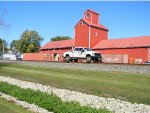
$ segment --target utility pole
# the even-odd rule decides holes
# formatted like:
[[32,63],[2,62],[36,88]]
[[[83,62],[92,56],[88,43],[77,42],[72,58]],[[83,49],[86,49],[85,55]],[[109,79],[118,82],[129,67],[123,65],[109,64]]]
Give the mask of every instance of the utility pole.
[[3,56],[5,52],[5,47],[4,38],[3,40]]

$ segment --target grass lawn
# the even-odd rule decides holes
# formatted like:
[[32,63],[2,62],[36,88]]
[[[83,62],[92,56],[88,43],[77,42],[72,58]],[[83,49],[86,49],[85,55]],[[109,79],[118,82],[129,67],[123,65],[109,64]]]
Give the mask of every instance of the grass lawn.
[[19,79],[28,81],[37,82],[43,84],[49,85],[54,87],[61,88],[78,91],[99,96],[116,98],[119,99],[131,102],[141,103],[150,105],[150,75],[135,74],[120,72],[115,72],[95,71],[90,71],[75,69],[64,69],[54,68],[38,67],[26,66],[22,64],[17,64],[5,65],[1,63],[0,64],[0,75],[3,76],[8,76]]
[[25,109],[20,106],[16,105],[15,104],[11,102],[7,102],[7,101],[1,98],[0,99],[0,113],[31,113],[31,112]]

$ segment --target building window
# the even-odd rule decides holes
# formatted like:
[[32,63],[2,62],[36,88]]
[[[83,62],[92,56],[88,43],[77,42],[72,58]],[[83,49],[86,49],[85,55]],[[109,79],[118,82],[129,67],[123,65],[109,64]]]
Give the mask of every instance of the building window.
[[97,36],[97,32],[93,33],[96,35],[94,36]]
[[87,13],[86,16],[86,18],[89,18],[90,17],[90,13]]
[[80,25],[84,25],[84,21],[83,20],[80,24]]

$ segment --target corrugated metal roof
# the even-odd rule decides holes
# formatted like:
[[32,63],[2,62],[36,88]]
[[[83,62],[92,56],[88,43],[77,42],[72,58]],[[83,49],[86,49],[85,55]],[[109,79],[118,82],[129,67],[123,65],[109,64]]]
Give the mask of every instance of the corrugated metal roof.
[[147,47],[149,46],[150,48],[150,36],[141,36],[139,37],[125,38],[116,39],[104,40],[103,40],[94,46],[93,49],[101,49],[116,48],[122,48],[137,47]]
[[69,39],[69,40],[55,41],[48,42],[48,43],[40,48],[40,50],[47,49],[61,48],[66,48],[75,46],[74,45],[74,40],[73,39]]

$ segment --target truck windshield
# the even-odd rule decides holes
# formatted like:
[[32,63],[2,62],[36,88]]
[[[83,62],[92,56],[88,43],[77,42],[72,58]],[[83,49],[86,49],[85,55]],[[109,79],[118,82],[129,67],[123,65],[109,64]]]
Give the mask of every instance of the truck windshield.
[[92,49],[88,48],[83,48],[87,51],[92,51]]

